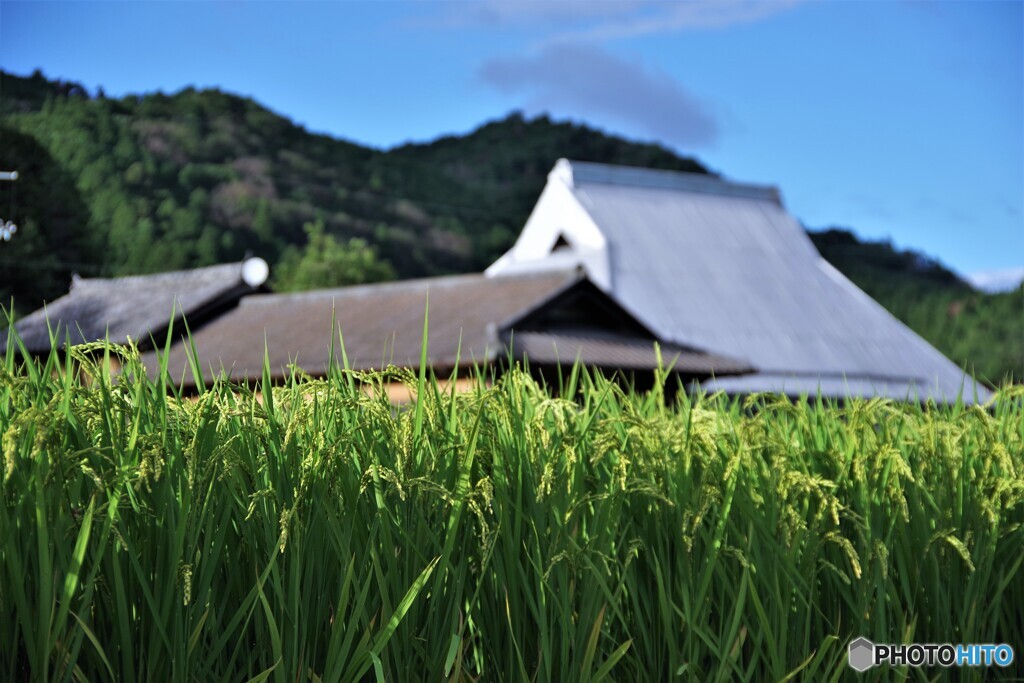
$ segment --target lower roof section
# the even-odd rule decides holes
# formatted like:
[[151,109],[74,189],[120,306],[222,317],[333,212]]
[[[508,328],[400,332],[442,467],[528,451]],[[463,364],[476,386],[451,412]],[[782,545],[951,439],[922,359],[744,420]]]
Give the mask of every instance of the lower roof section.
[[[103,340],[123,345],[132,340],[145,348],[153,340],[158,344],[162,343],[170,322],[185,317],[195,325],[232,306],[243,296],[257,290],[266,278],[266,263],[260,259],[250,259],[244,262],[224,264],[181,271],[113,278],[74,278],[69,293],[17,321],[14,326],[19,338],[29,353],[40,355],[49,353],[52,345],[60,349],[67,343],[73,345]],[[0,352],[6,350],[6,334],[0,337]],[[259,271],[255,280],[251,275],[254,268]]]
[[[416,367],[420,362],[425,318],[428,314],[428,365],[442,367],[491,361],[500,349],[495,325],[535,307],[539,302],[573,284],[580,278],[574,271],[525,276],[497,284],[479,275],[444,277],[295,293],[248,296],[235,308],[191,334],[205,380],[225,374],[234,381],[260,379],[265,356],[275,378],[284,377],[292,364],[313,375],[322,375],[332,362],[342,363],[344,353],[351,368],[364,371],[390,365]],[[190,384],[191,376],[187,344],[178,341],[166,358],[171,380]],[[154,353],[143,358],[151,374],[159,367]]]
[[[427,333],[427,364],[437,370],[503,361],[509,353],[539,365],[574,362],[578,356],[586,365],[609,369],[654,369],[659,366],[654,349],[657,339],[575,269],[496,278],[474,275],[442,277],[288,294],[267,294],[244,297],[236,308],[199,328],[192,328],[191,340],[178,339],[165,359],[171,381],[188,386],[195,382],[189,359],[190,344],[195,347],[204,381],[225,375],[234,382],[260,379],[265,357],[275,380],[287,376],[292,365],[311,375],[322,376],[333,362],[357,370],[379,369],[390,365],[414,368],[420,366],[425,318]],[[704,377],[751,370],[744,362],[677,346],[666,346],[662,354],[666,366],[689,376]],[[142,358],[152,376],[160,367],[155,351]]]

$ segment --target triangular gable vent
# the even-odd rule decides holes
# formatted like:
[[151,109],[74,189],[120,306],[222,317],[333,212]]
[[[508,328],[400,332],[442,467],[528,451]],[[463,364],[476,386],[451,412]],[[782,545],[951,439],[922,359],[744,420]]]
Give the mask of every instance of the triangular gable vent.
[[553,253],[565,250],[572,250],[572,245],[566,238],[564,234],[560,233],[556,241],[551,249],[551,253]]

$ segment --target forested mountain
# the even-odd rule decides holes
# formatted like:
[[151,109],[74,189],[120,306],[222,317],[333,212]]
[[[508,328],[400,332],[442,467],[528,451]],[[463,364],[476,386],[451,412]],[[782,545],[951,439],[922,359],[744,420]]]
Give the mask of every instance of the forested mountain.
[[[240,259],[249,253],[269,260],[282,288],[482,270],[513,243],[558,157],[705,173],[704,165],[659,146],[627,141],[583,126],[514,114],[465,134],[383,151],[309,132],[251,100],[213,89],[110,98],[74,83],[48,80],[39,72],[25,78],[0,72],[0,169],[18,169],[23,177],[12,187],[0,187],[0,217],[12,216],[22,227],[15,238],[0,245],[0,296],[23,313],[66,291],[72,271],[88,276],[146,273]],[[1024,291],[996,297],[975,292],[947,270],[921,269],[921,256],[894,251],[890,245],[859,242],[852,234],[832,231],[812,235],[822,254],[868,292],[958,362],[973,364],[984,378],[1024,375]],[[308,273],[340,273],[334,283]],[[308,267],[319,258],[327,267]]]

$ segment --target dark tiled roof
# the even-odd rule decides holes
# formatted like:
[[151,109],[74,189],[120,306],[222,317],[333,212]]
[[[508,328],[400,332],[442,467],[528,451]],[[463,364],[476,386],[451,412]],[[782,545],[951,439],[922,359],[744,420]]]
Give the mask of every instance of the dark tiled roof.
[[[482,275],[463,275],[287,294],[271,294],[245,297],[237,307],[194,333],[193,339],[206,379],[219,374],[222,368],[235,380],[260,378],[266,349],[274,377],[281,377],[292,362],[311,374],[322,374],[329,364],[333,339],[335,360],[340,361],[339,330],[352,369],[371,369],[389,365],[415,367],[419,365],[424,316],[429,299],[428,363],[436,368],[453,367],[461,344],[461,364],[490,361],[505,350],[497,335],[503,324],[520,316],[579,281],[576,272],[556,272],[509,278],[487,278]],[[168,357],[168,370],[173,380],[191,382],[185,345],[178,343]],[[158,365],[154,353],[143,358],[151,374]]]
[[[253,289],[242,280],[242,263],[232,263],[184,271],[106,279],[84,279],[76,277],[68,293],[18,321],[14,327],[28,352],[38,354],[47,353],[51,347],[49,330],[53,328],[59,348],[69,339],[71,345],[106,339],[116,343],[126,343],[129,337],[145,346],[152,336],[158,339],[165,334],[171,320],[185,315],[190,322],[199,323],[206,312],[232,303]],[[6,348],[7,340],[5,334],[0,341],[0,350]]]
[[[192,334],[205,380],[225,372],[235,381],[261,377],[265,349],[274,378],[283,377],[292,363],[312,375],[321,375],[329,365],[333,337],[335,361],[341,362],[339,330],[351,368],[365,370],[391,365],[419,367],[424,316],[429,302],[428,364],[436,369],[452,368],[461,349],[459,364],[465,366],[505,358],[506,342],[515,323],[578,287],[594,288],[578,273],[562,271],[493,278],[477,275],[454,276],[291,294],[246,296],[237,307]],[[580,331],[552,335],[527,331],[514,346],[518,358],[523,350],[536,355],[536,364],[554,363],[555,353],[566,363],[572,363],[579,352],[584,363],[609,368],[651,369],[656,367],[652,338],[641,339],[635,334],[620,335],[610,332]],[[746,370],[742,363],[672,346],[662,351],[666,364],[677,361],[677,369],[707,376]],[[173,381],[192,384],[186,345],[178,342],[168,356],[168,371]],[[152,375],[158,368],[156,354],[150,352],[143,360]]]

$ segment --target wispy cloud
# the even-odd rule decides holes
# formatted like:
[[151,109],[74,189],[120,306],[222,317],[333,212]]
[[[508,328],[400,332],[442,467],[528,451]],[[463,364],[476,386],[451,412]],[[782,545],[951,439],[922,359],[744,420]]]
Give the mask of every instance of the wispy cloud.
[[550,38],[554,41],[602,41],[625,38],[632,38],[663,33],[673,33],[686,30],[717,29],[758,21],[787,10],[797,4],[798,0],[778,0],[767,2],[756,2],[752,0],[696,0],[689,2],[660,3],[644,3],[639,11],[581,28],[558,33]]
[[441,28],[451,27],[488,26],[494,27],[521,26],[550,27],[554,26],[577,25],[581,22],[594,21],[606,21],[611,18],[628,15],[649,4],[648,0],[614,0],[592,1],[570,0],[553,1],[521,0],[478,0],[470,3],[446,3],[424,2],[426,6],[440,9],[440,13],[428,13],[423,15],[421,23]]
[[682,146],[708,145],[717,139],[718,125],[702,103],[688,92],[671,76],[659,70],[646,68],[641,64],[620,59],[595,46],[576,44],[558,44],[548,46],[532,56],[489,60],[478,73],[484,82],[504,92],[524,94],[527,98],[526,108],[532,112],[543,112],[598,122],[603,119],[635,129],[665,142]]
[[471,3],[445,3],[443,13],[421,20],[421,24],[454,28],[474,26],[537,28],[546,31],[545,43],[570,42],[600,42],[608,40],[691,30],[714,29],[755,22],[789,10],[802,0],[679,0],[671,3],[661,0],[561,0],[556,2],[528,0],[481,0]]

